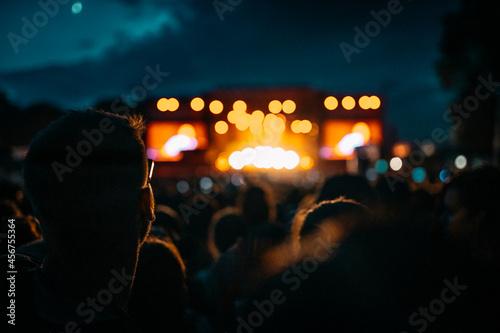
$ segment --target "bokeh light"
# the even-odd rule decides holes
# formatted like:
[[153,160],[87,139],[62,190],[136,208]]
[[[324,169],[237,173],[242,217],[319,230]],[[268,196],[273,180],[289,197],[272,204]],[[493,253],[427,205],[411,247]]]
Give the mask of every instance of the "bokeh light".
[[284,113],[289,114],[293,113],[296,109],[296,105],[294,101],[290,100],[285,100],[283,103],[282,108]]
[[365,143],[369,142],[371,134],[369,126],[364,122],[358,122],[353,126],[352,131],[354,133],[358,133],[362,135],[364,139],[364,143]]
[[196,98],[193,98],[190,104],[191,108],[195,111],[200,111],[204,108],[205,104],[202,98],[198,97],[194,97]]
[[374,168],[368,168],[366,171],[365,175],[366,177],[369,181],[373,181],[377,180],[378,176],[377,170]]
[[228,159],[228,154],[226,153],[220,153],[217,158],[215,162],[215,165],[217,169],[224,172],[230,169],[230,167]]
[[451,172],[449,170],[443,169],[445,170],[441,170],[440,174],[439,172],[439,177],[442,182],[446,182],[451,176]]
[[338,106],[338,101],[335,97],[331,96],[329,96],[324,100],[324,104],[327,109],[330,110],[335,110]]
[[389,164],[391,169],[395,171],[399,171],[402,167],[403,164],[401,158],[397,157],[394,157],[390,160]]
[[405,158],[406,157],[410,154],[411,150],[411,146],[407,143],[396,143],[392,148],[392,154],[397,157],[401,158]]
[[388,164],[386,160],[382,159],[375,161],[375,169],[376,169],[378,173],[383,174],[388,171]]
[[370,107],[373,109],[378,109],[380,107],[381,103],[380,99],[376,96],[371,96],[370,99]]
[[71,8],[72,14],[76,14],[74,15],[81,13],[83,6],[81,2],[79,1],[78,1],[74,3],[73,4]]
[[169,109],[167,110],[174,112],[172,111],[176,111],[179,107],[179,101],[175,98],[169,98],[168,101]]
[[417,167],[412,170],[412,178],[416,183],[420,183],[424,181],[426,177],[426,172],[424,168],[420,167]]
[[282,106],[281,102],[277,100],[274,100],[269,103],[268,108],[270,112],[276,114],[280,112],[281,112]]
[[286,151],[282,148],[278,147],[263,146],[259,146],[255,148],[246,148],[242,151],[236,151],[231,154],[228,159],[229,165],[234,169],[239,170],[247,166],[253,166],[260,169],[268,169],[272,168],[278,170],[285,168],[290,170],[293,169],[299,165],[300,161],[299,155],[295,152],[290,150]]
[[190,187],[187,181],[181,180],[182,181],[178,181],[176,185],[176,188],[179,193],[184,194],[188,192],[190,188]]
[[209,105],[209,109],[211,113],[216,114],[220,114],[223,110],[223,104],[222,102],[218,100],[213,100]]
[[223,134],[227,133],[229,127],[227,123],[224,121],[219,121],[215,124],[214,128],[217,134]]
[[250,115],[243,113],[244,114],[240,114],[236,120],[236,121],[235,125],[238,130],[243,131],[249,128],[250,123],[249,121]]
[[247,108],[247,106],[245,102],[241,100],[238,100],[233,103],[233,110],[239,112],[245,112]]
[[351,96],[347,96],[342,99],[342,106],[347,110],[352,110],[355,106],[355,101],[353,97]]
[[194,127],[190,124],[184,124],[179,127],[177,134],[181,134],[187,136],[191,138],[195,138],[196,136],[196,131]]
[[157,107],[159,111],[164,112],[168,110],[169,102],[167,98],[160,98],[157,103]]
[[455,159],[454,164],[457,169],[464,169],[467,165],[467,160],[465,156],[463,155],[458,155]]
[[359,100],[359,105],[362,109],[366,110],[370,108],[371,106],[371,101],[370,97],[366,96],[362,96]]

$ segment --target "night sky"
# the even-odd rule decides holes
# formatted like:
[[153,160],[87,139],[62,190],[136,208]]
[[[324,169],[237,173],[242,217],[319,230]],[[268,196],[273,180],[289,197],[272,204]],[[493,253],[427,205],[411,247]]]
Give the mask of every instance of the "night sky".
[[[460,1],[403,0],[398,7],[399,13],[391,15],[391,21],[363,47],[347,61],[339,45],[344,42],[354,46],[355,26],[364,31],[366,23],[375,20],[369,12],[387,10],[389,1],[278,1],[220,0],[217,11],[212,0],[155,0],[135,0],[69,1],[65,4],[50,0],[41,0],[50,5],[51,15],[39,14],[43,10],[38,1],[21,1],[9,0],[0,2],[1,27],[0,60],[0,88],[14,104],[24,107],[36,102],[49,102],[63,108],[82,109],[100,100],[113,98],[130,92],[133,87],[141,83],[148,66],[170,74],[147,97],[194,95],[225,87],[282,86],[306,86],[334,93],[362,93],[381,94],[387,98],[387,122],[396,127],[401,139],[427,138],[435,127],[449,128],[442,117],[453,95],[443,90],[435,69],[439,56],[439,43],[442,36],[442,15],[458,8]],[[38,31],[34,32],[22,27],[36,19],[39,24]]]

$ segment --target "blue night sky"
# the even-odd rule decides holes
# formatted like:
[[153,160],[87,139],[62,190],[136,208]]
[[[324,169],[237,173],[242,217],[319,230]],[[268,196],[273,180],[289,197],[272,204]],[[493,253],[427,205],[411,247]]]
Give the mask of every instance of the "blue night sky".
[[[439,57],[439,44],[442,34],[442,15],[458,8],[460,1],[401,0],[400,12],[391,16],[391,21],[358,53],[353,53],[349,64],[338,45],[343,42],[354,45],[355,27],[363,29],[373,18],[370,12],[388,9],[388,1],[285,1],[221,0],[229,9],[219,16],[212,0],[100,0],[81,0],[81,12],[76,1],[41,0],[51,5],[52,15],[39,15],[42,8],[37,1],[19,1],[9,0],[0,2],[1,27],[0,36],[0,88],[14,104],[25,107],[35,102],[50,102],[62,108],[84,108],[102,99],[120,96],[142,82],[147,66],[171,73],[149,96],[154,97],[200,94],[220,87],[255,86],[306,86],[335,93],[366,93],[382,94],[387,98],[387,122],[396,127],[402,139],[426,138],[435,127],[448,128],[442,117],[453,95],[443,90],[435,71],[435,64]],[[36,18],[40,27],[27,38],[23,37],[23,24]],[[11,41],[14,35],[24,39],[13,47]]]

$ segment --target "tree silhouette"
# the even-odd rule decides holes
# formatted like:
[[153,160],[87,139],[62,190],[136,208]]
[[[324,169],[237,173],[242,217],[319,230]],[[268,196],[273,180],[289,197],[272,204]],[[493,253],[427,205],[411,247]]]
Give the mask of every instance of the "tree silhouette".
[[461,6],[456,12],[446,15],[443,21],[444,29],[444,34],[441,41],[441,57],[437,65],[438,73],[445,88],[456,91],[457,95],[454,104],[463,105],[468,102],[470,111],[460,112],[457,107],[450,107],[450,113],[445,115],[452,125],[452,137],[458,149],[469,153],[492,154],[495,135],[495,123],[500,122],[497,116],[499,104],[497,89],[486,98],[482,100],[476,105],[470,103],[473,99],[468,97],[477,95],[476,87],[482,82],[479,77],[483,78],[487,81],[490,76],[494,82],[500,82],[500,47],[498,49],[500,21],[500,2],[493,0],[463,0]]

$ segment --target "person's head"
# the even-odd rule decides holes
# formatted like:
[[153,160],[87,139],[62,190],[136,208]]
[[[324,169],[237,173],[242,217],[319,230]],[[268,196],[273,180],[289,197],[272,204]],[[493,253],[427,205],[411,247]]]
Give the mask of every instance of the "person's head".
[[137,247],[143,242],[149,231],[150,223],[154,220],[152,192],[148,182],[148,163],[142,138],[145,125],[141,117],[124,117],[92,109],[82,112],[74,111],[53,122],[38,134],[31,143],[23,167],[26,190],[40,224],[49,255],[56,255],[62,260],[83,254],[88,255],[122,251],[128,249],[137,251]]
[[318,195],[316,202],[319,203],[326,200],[334,200],[340,197],[344,197],[348,199],[352,199],[369,207],[373,206],[375,199],[374,191],[368,182],[362,176],[344,174],[342,175],[334,176],[326,180]]
[[449,212],[449,231],[452,239],[475,250],[486,252],[493,252],[500,256],[500,247],[497,242],[500,236],[500,207],[498,203],[500,202],[500,169],[492,167],[484,167],[479,169],[466,171],[459,174],[448,183],[443,190],[444,204],[447,212]]
[[214,242],[220,254],[224,252],[234,245],[239,237],[244,237],[246,233],[246,226],[244,220],[240,214],[229,213],[220,217],[215,223],[214,232]]
[[372,214],[367,207],[353,200],[347,199],[341,197],[335,200],[328,200],[318,203],[309,210],[305,214],[302,226],[300,230],[300,240],[301,252],[308,255],[317,245],[317,238],[320,237],[327,240],[331,243],[340,243],[343,239],[354,231],[368,226],[372,219]]
[[250,224],[257,224],[265,222],[271,222],[275,220],[276,214],[276,209],[272,189],[264,184],[260,184],[256,185],[251,185],[244,189],[239,198],[239,204],[243,216],[246,222]]

